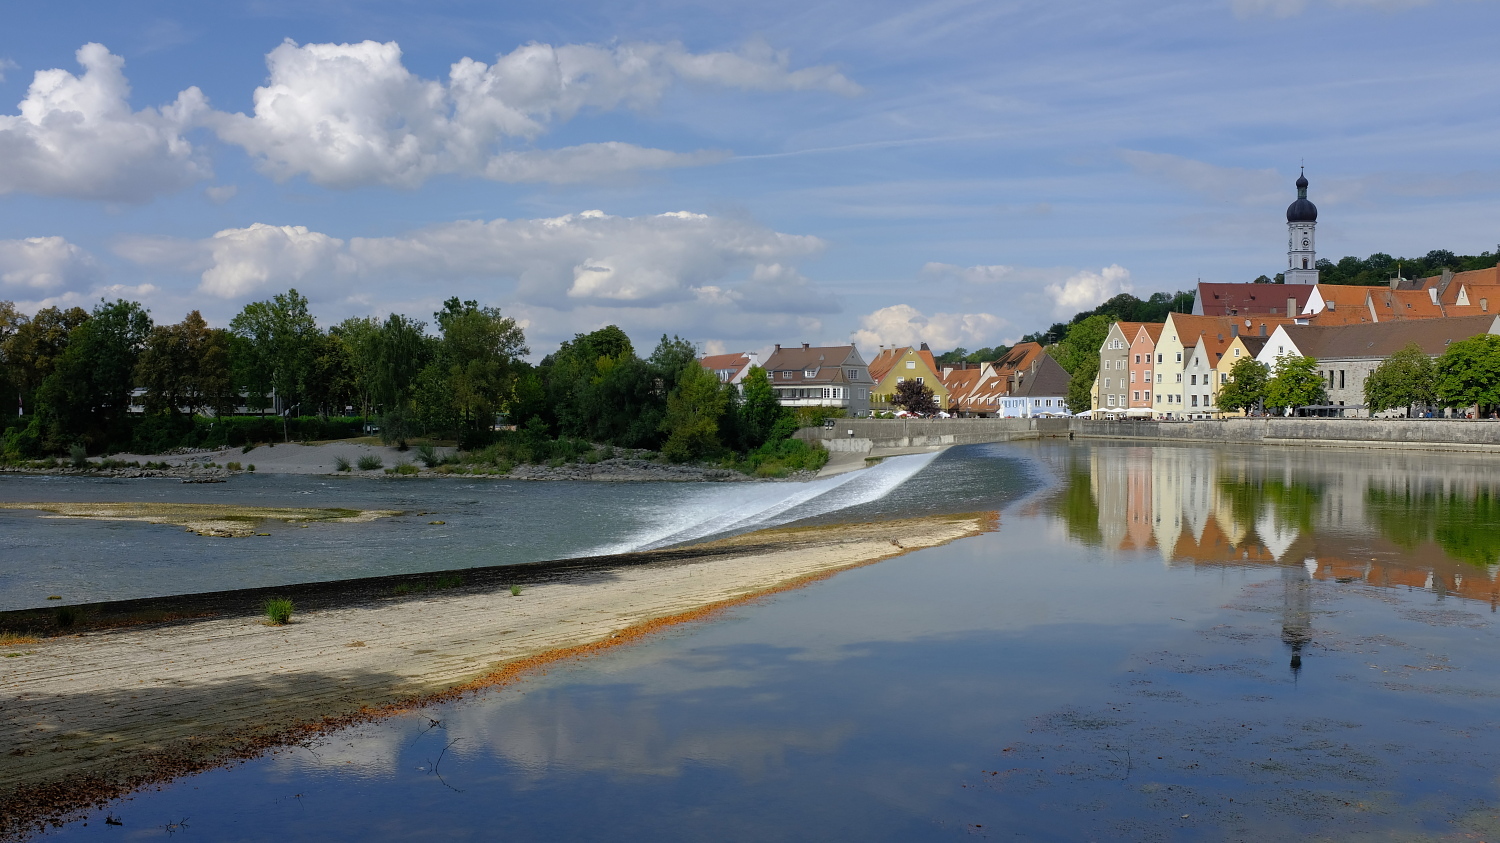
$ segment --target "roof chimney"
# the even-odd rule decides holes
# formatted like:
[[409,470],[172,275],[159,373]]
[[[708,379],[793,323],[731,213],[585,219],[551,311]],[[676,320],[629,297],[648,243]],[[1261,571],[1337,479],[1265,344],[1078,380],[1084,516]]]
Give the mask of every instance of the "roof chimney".
[[1287,297],[1287,310],[1286,312],[1288,316],[1297,316],[1298,310],[1295,297]]
[[928,344],[925,341],[920,344],[920,351],[930,351]]
[[1232,332],[1231,337],[1239,337],[1239,326],[1236,322],[1236,324],[1231,325]]
[[779,343],[775,344],[775,349],[779,351],[781,349],[781,345]]
[[1267,336],[1267,328],[1266,323],[1262,322],[1260,326],[1259,334],[1262,338]]
[[1440,297],[1446,290],[1454,278],[1454,273],[1449,269],[1444,269],[1437,292]]
[[806,342],[802,342],[802,349],[807,350],[810,348],[810,344]]

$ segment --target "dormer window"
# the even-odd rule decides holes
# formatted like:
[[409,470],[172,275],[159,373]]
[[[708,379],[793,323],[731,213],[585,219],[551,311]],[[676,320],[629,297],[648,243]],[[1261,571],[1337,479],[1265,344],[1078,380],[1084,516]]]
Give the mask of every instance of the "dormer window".
[[806,369],[803,374],[805,378],[812,378],[816,377],[817,373],[817,369]]

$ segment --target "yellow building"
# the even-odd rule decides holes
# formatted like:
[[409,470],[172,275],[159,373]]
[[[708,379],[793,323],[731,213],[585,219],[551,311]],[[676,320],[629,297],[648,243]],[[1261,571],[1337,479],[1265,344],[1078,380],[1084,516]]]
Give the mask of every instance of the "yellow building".
[[949,393],[942,381],[940,371],[926,343],[922,343],[919,348],[905,347],[884,348],[869,364],[869,371],[876,384],[871,393],[871,412],[886,412],[895,409],[890,402],[894,398],[897,385],[906,380],[915,379],[931,389],[934,395],[934,412],[949,407]]

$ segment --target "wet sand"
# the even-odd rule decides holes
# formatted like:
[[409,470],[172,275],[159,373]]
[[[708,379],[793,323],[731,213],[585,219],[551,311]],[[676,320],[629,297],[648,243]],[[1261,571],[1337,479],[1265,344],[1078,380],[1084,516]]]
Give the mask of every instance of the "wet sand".
[[169,625],[95,631],[0,649],[0,672],[0,837],[22,837],[46,823],[148,785],[304,740],[323,732],[507,682],[555,661],[583,656],[768,594],[801,586],[845,570],[994,529],[994,514],[968,514],[882,522],[762,531],[663,555],[660,561],[592,571],[527,585],[519,596],[492,586],[447,591],[396,603],[369,602],[296,614],[290,626],[272,627],[252,617],[218,617]]

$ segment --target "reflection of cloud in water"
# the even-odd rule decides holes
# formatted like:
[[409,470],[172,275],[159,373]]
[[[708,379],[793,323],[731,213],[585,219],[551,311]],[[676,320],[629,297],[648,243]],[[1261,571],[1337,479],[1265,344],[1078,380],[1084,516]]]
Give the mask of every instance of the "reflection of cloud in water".
[[401,718],[397,721],[385,721],[335,732],[310,744],[271,754],[268,759],[272,777],[286,779],[311,771],[327,770],[354,777],[394,779],[403,749],[412,742],[413,735],[408,729],[395,727],[396,722],[409,721],[423,727],[429,726],[429,719],[419,713]]
[[561,771],[605,772],[619,776],[679,776],[688,765],[704,765],[732,770],[752,780],[785,767],[788,752],[827,754],[837,749],[856,729],[853,723],[841,723],[815,728],[732,726],[720,725],[673,729],[674,719],[665,715],[654,682],[651,697],[640,696],[638,689],[615,686],[588,689],[575,686],[565,691],[534,691],[522,697],[457,707],[448,712],[448,739],[462,738],[452,751],[466,757],[484,751],[509,762],[534,782]]

